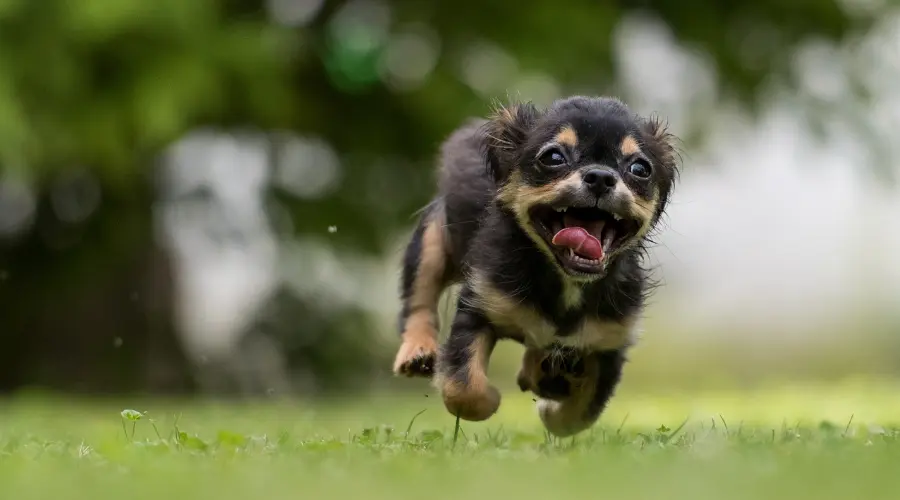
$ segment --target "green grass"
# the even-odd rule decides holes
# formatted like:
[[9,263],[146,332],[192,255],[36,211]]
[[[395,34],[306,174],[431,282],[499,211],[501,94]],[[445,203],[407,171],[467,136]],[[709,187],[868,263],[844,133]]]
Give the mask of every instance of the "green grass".
[[[479,499],[511,495],[518,498],[764,499],[831,498],[896,498],[900,489],[900,400],[896,385],[863,381],[828,387],[785,387],[775,390],[650,394],[624,387],[596,428],[574,439],[554,440],[542,432],[527,395],[506,391],[502,411],[487,423],[463,423],[454,441],[455,423],[435,397],[375,396],[358,401],[229,403],[137,401],[93,402],[25,398],[0,405],[0,499],[248,499],[342,498]],[[143,412],[139,415],[122,412],[125,408]]]

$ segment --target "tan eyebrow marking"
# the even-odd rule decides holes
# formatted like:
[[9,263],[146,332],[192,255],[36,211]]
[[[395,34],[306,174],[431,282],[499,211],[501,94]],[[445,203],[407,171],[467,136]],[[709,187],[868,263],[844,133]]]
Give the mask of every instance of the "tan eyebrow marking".
[[636,139],[631,135],[627,135],[622,141],[620,146],[620,150],[622,155],[627,157],[635,154],[641,151],[640,146]]
[[564,126],[556,136],[555,141],[560,144],[573,148],[577,146],[578,142],[578,138],[577,134],[574,129],[569,125]]

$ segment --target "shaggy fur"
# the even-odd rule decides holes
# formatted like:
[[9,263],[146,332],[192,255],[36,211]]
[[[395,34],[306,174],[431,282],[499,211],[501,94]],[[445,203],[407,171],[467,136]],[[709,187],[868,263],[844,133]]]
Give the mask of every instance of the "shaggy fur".
[[[675,140],[658,120],[640,118],[619,100],[576,96],[561,100],[544,110],[522,103],[498,107],[491,119],[471,121],[454,132],[441,147],[438,194],[424,210],[406,250],[402,271],[400,327],[402,342],[393,369],[399,375],[432,377],[450,413],[472,421],[488,419],[499,407],[500,395],[485,373],[496,341],[509,338],[527,347],[518,377],[519,386],[538,395],[538,412],[547,430],[558,436],[572,435],[593,425],[616,388],[651,283],[641,262],[648,239],[663,214],[677,174]],[[437,303],[446,286],[463,283],[449,337],[442,345],[438,345]],[[560,236],[565,228],[583,228],[602,244],[602,254],[563,244]]]

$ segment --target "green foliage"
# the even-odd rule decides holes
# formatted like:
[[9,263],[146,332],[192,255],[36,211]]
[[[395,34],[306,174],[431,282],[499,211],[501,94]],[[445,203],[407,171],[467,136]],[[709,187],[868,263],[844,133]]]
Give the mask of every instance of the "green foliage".
[[262,122],[290,103],[278,51],[277,31],[256,19],[230,17],[221,3],[213,0],[183,1],[87,0],[80,2],[53,0],[38,2],[8,0],[0,14],[0,66],[3,76],[0,86],[0,148],[6,168],[21,166],[40,176],[50,169],[85,165],[113,178],[131,176],[149,159],[141,156],[155,152],[195,124],[210,119],[217,120],[244,111],[244,120]]
[[[421,166],[433,156],[435,144],[466,115],[486,113],[488,103],[459,80],[460,59],[473,43],[490,42],[509,52],[523,70],[547,73],[571,90],[608,91],[615,75],[613,31],[623,16],[641,12],[664,20],[678,39],[708,54],[722,73],[722,86],[748,98],[765,77],[784,75],[792,44],[811,36],[840,39],[866,22],[841,10],[835,0],[738,2],[722,0],[656,0],[642,3],[538,2],[524,8],[511,2],[327,2],[307,24],[290,28],[273,22],[263,1],[87,0],[81,2],[4,0],[0,5],[0,156],[3,169],[17,169],[40,179],[58,170],[81,165],[120,183],[134,182],[159,150],[195,126],[234,125],[265,129],[288,128],[321,136],[341,153],[347,174],[335,195],[316,202],[294,203],[298,232],[321,232],[328,224],[311,213],[326,213],[331,223],[342,228],[334,240],[357,246],[369,244],[383,231],[404,223],[426,197],[430,176]],[[439,53],[434,69],[419,87],[404,89],[392,86],[378,70],[389,36],[419,26],[431,31]],[[387,12],[384,26],[368,11]],[[501,86],[515,94],[514,82],[501,82]],[[391,188],[402,178],[403,189]]]
[[121,412],[122,419],[133,422],[141,420],[143,414],[135,410],[127,409]]
[[[616,90],[615,30],[627,15],[642,14],[662,20],[677,40],[701,52],[719,69],[722,88],[750,103],[764,79],[787,79],[792,46],[811,36],[837,41],[865,28],[869,19],[840,10],[839,0],[742,0],[652,0],[645,2],[559,2],[374,0],[295,0],[294,6],[313,7],[307,20],[281,24],[270,12],[273,2],[261,0],[0,0],[0,174],[13,172],[37,187],[35,224],[28,233],[0,243],[0,273],[12,273],[0,285],[0,331],[10,332],[0,348],[0,391],[32,384],[111,390],[146,388],[149,372],[177,373],[164,385],[186,391],[193,385],[175,339],[172,287],[163,284],[163,257],[151,252],[155,235],[152,215],[156,194],[147,181],[163,150],[196,128],[263,131],[276,152],[284,135],[299,134],[325,143],[339,157],[340,179],[334,190],[316,198],[303,198],[276,184],[267,193],[269,207],[290,219],[283,237],[316,236],[330,245],[370,253],[385,253],[388,239],[407,226],[432,192],[432,166],[438,143],[466,117],[487,113],[489,99],[518,94],[517,79],[501,75],[480,90],[463,76],[466,61],[474,49],[487,46],[506,54],[521,75],[549,75],[563,92],[608,93]],[[325,311],[323,305],[276,300],[279,318],[266,328],[283,344],[291,362],[313,370],[325,390],[345,387],[385,365],[390,349],[373,350],[369,326],[358,310]],[[76,168],[102,191],[100,207],[85,221],[59,221],[52,197],[60,175]],[[421,79],[400,78],[384,68],[388,58],[406,64],[412,55],[426,59]],[[150,351],[167,362],[162,370],[144,369]],[[322,341],[310,347],[298,333],[313,331]],[[123,414],[124,433],[131,436],[138,421]],[[75,366],[91,366],[78,381],[67,375]],[[114,339],[124,340],[115,351],[106,350]],[[120,376],[112,377],[98,367],[112,368]]]

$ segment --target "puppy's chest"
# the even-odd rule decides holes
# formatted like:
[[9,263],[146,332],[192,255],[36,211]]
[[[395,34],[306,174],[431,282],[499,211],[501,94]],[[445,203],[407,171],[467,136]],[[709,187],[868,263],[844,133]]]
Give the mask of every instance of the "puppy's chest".
[[479,295],[479,304],[489,320],[503,337],[517,338],[530,347],[543,348],[555,343],[574,348],[596,350],[612,350],[630,346],[633,338],[634,321],[630,318],[620,321],[602,319],[592,314],[578,315],[556,323],[550,320],[534,308],[516,301],[494,290],[489,290]]
[[623,348],[631,343],[631,330],[626,326],[616,322],[604,320],[594,317],[586,317],[581,319],[572,326],[561,326],[547,320],[535,312],[530,314],[506,316],[494,315],[491,321],[502,328],[510,329],[514,335],[517,331],[523,336],[526,345],[543,348],[555,343],[565,346],[581,349],[600,350],[610,350]]

